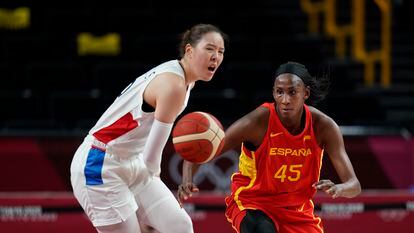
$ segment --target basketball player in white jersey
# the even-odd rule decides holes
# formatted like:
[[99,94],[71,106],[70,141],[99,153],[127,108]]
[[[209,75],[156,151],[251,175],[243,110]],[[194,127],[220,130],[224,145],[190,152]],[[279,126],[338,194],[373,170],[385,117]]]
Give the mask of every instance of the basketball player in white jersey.
[[71,181],[75,196],[99,233],[140,233],[140,224],[149,225],[159,232],[164,233],[189,233],[193,232],[192,222],[188,214],[182,209],[172,193],[159,178],[162,152],[172,129],[173,123],[179,114],[185,109],[190,93],[196,81],[210,81],[223,60],[225,47],[224,42],[227,36],[216,27],[208,24],[197,24],[183,34],[180,49],[181,59],[168,61],[150,70],[138,78],[127,87],[123,91],[101,117],[89,133],[76,152],[71,165]]

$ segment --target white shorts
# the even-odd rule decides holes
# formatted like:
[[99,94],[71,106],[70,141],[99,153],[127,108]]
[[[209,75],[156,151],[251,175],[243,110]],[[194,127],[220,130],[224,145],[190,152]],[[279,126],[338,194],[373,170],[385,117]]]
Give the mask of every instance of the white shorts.
[[[71,168],[71,182],[75,196],[91,221],[95,227],[115,224],[126,220],[131,214],[135,214],[139,205],[135,198],[139,192],[155,178],[150,176],[141,155],[134,156],[127,159],[121,159],[115,155],[107,154],[104,149],[96,147],[93,138],[87,137],[76,152],[72,161]],[[172,195],[170,190],[167,195]]]

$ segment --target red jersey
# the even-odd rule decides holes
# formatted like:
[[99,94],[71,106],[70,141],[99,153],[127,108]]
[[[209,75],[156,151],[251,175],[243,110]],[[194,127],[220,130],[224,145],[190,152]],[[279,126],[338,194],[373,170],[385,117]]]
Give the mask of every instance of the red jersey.
[[312,121],[312,115],[307,106],[304,105],[306,117],[306,123],[302,132],[297,135],[291,135],[283,126],[276,112],[274,103],[265,103],[261,106],[268,108],[270,113],[267,131],[261,145],[254,151],[250,151],[243,144],[239,162],[239,171],[232,175],[232,180],[231,195],[225,199],[228,207],[236,205],[240,211],[247,209],[259,209],[270,215],[280,207],[286,207],[301,206],[309,203],[316,191],[311,185],[319,180],[323,151],[318,144],[313,130]]

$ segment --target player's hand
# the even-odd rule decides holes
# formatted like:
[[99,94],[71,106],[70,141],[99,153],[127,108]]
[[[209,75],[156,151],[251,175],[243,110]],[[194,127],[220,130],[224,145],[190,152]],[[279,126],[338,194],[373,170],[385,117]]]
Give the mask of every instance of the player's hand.
[[188,199],[188,198],[192,196],[192,193],[197,192],[199,192],[199,190],[195,184],[190,182],[186,183],[183,183],[178,186],[177,194],[177,198],[179,203],[182,207],[183,203],[183,201]]
[[312,187],[317,188],[315,189],[323,191],[329,195],[334,199],[340,196],[341,196],[342,190],[341,185],[339,184],[335,184],[330,180],[320,180],[312,185]]

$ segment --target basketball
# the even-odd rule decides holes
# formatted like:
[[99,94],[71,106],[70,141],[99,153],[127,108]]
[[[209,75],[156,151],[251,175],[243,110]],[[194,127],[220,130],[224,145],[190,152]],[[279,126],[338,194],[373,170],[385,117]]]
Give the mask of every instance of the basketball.
[[173,144],[176,151],[184,160],[199,164],[205,163],[211,160],[220,153],[224,143],[224,139],[225,135],[222,124],[213,116],[211,114],[203,112],[192,112],[182,117],[176,124],[173,129]]

